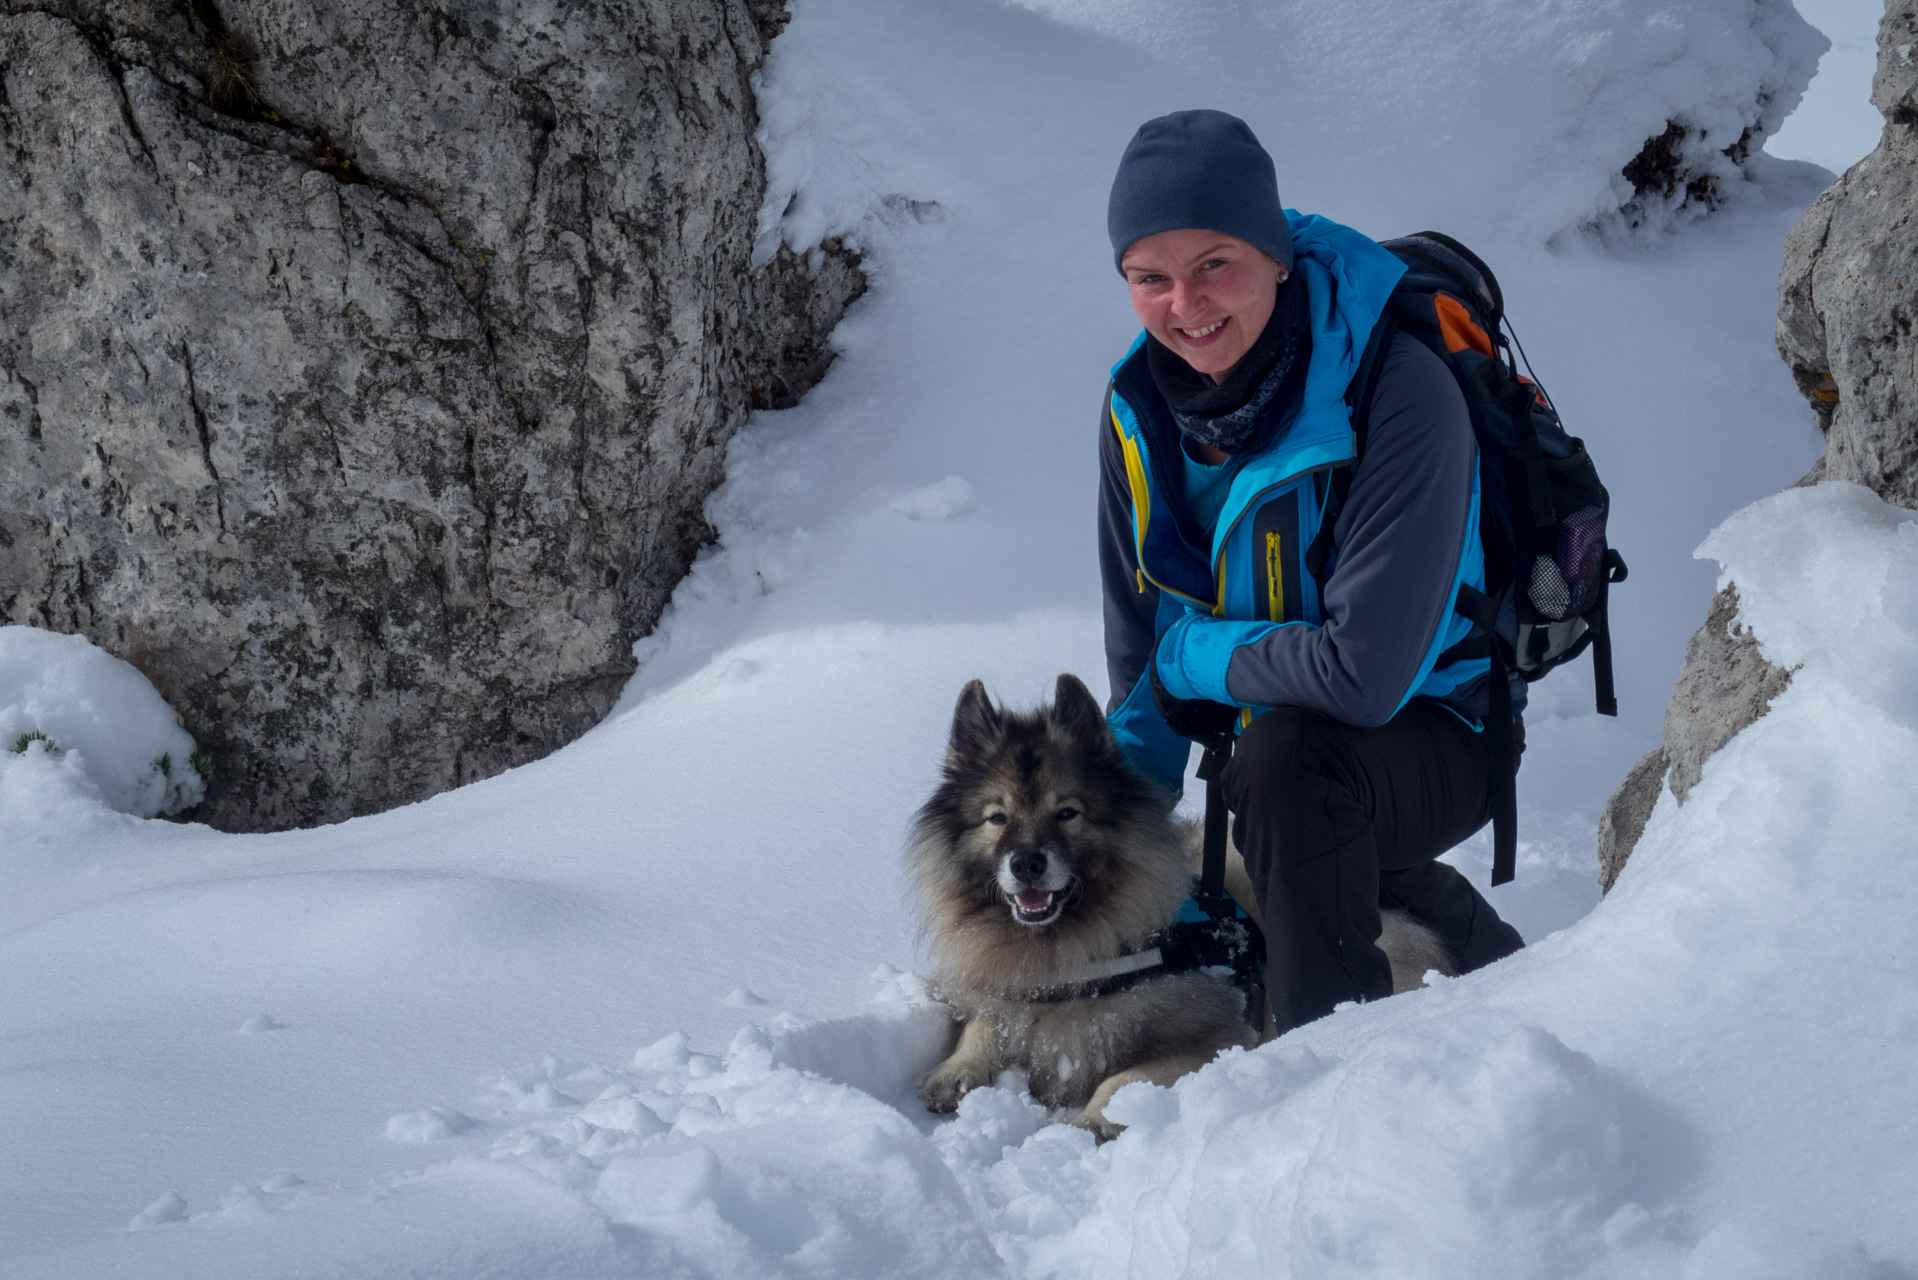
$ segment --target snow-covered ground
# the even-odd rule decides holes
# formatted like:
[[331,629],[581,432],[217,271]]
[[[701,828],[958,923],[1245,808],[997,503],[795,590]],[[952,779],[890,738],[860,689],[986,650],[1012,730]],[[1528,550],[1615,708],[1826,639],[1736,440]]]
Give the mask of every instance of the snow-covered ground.
[[[845,233],[866,249],[875,287],[839,329],[840,362],[799,408],[754,418],[709,509],[722,538],[683,586],[617,713],[553,758],[407,809],[314,831],[242,838],[136,816],[110,797],[167,726],[134,702],[118,766],[75,739],[0,757],[0,1275],[731,1276],[1611,1275],[1892,1277],[1918,1272],[1918,1138],[1907,1102],[1918,1007],[1906,921],[1918,906],[1909,779],[1918,767],[1918,524],[1843,486],[1793,492],[1726,519],[1804,472],[1821,443],[1770,342],[1781,241],[1826,174],[1777,161],[1708,220],[1618,232],[1616,170],[1676,111],[1718,140],[1761,88],[1787,107],[1820,44],[1773,0],[1261,4],[1231,0],[800,0],[760,79],[771,175],[766,244]],[[1491,897],[1534,945],[1482,974],[1334,1017],[1180,1084],[1124,1096],[1125,1137],[1098,1150],[1007,1088],[984,1091],[939,1126],[910,1102],[910,1081],[941,1053],[944,1017],[925,1002],[900,862],[903,825],[934,780],[953,697],[975,675],[1012,700],[1037,701],[1062,669],[1103,685],[1091,528],[1099,393],[1135,328],[1102,233],[1110,168],[1142,118],[1200,103],[1244,114],[1277,157],[1285,201],[1384,236],[1433,225],[1462,236],[1497,266],[1526,349],[1612,487],[1615,539],[1634,571],[1614,596],[1623,716],[1596,718],[1583,669],[1535,690],[1522,792],[1520,878]],[[1804,667],[1769,717],[1715,761],[1682,811],[1664,801],[1618,890],[1598,903],[1593,832],[1603,798],[1657,736],[1669,686],[1716,577],[1690,554],[1721,523],[1707,550],[1731,567],[1768,654]],[[86,718],[12,638],[0,644],[0,701]],[[1854,122],[1804,134],[1796,153],[1845,164],[1872,145]],[[1482,836],[1452,856],[1483,885],[1490,851]]]

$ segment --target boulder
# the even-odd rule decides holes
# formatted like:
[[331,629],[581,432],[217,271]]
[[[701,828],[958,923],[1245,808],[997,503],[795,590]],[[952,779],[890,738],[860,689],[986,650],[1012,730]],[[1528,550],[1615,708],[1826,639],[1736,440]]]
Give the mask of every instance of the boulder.
[[[1881,26],[1872,100],[1887,120],[1878,147],[1815,201],[1787,238],[1779,285],[1777,346],[1827,439],[1826,454],[1801,483],[1841,478],[1867,486],[1893,505],[1918,506],[1918,245],[1918,0],[1889,0]],[[1738,626],[1734,583],[1717,594],[1705,626],[1692,638],[1665,720],[1663,745],[1636,765],[1607,805],[1600,824],[1601,884],[1610,889],[1664,786],[1683,804],[1708,758],[1766,710],[1791,677],[1764,659],[1750,633]]]
[[1685,661],[1667,707],[1662,746],[1641,759],[1609,801],[1601,818],[1599,848],[1601,887],[1609,890],[1626,861],[1664,787],[1669,786],[1679,804],[1687,801],[1707,759],[1768,710],[1771,702],[1790,682],[1791,674],[1766,661],[1749,629],[1739,625],[1736,585],[1729,585],[1715,595],[1706,621],[1687,644]]
[[650,628],[708,531],[701,504],[721,478],[726,443],[750,409],[788,406],[825,372],[829,332],[865,280],[845,249],[752,261],[765,178],[750,78],[785,13],[748,0],[637,0],[545,6],[421,5],[370,0],[13,0],[0,15],[0,621],[78,633],[139,668],[186,718],[214,766],[197,818],[234,831],[325,823],[410,802],[549,753],[602,719],[633,668],[632,643]]
[[1878,148],[1848,171],[1812,205],[1788,237],[1779,285],[1778,349],[1813,409],[1828,441],[1822,476],[1862,483],[1896,506],[1918,506],[1918,310],[1918,60],[1918,2],[1892,0],[1882,21],[1872,99],[1887,120]]

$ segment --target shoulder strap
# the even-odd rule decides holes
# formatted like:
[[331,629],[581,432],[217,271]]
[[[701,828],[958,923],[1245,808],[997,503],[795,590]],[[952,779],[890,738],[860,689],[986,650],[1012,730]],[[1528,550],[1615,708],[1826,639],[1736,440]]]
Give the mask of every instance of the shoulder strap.
[[1335,469],[1329,481],[1325,508],[1319,529],[1305,556],[1305,566],[1322,588],[1326,577],[1325,568],[1333,549],[1333,531],[1348,495],[1352,476],[1365,449],[1369,430],[1369,420],[1382,366],[1398,327],[1397,313],[1389,306],[1372,331],[1345,396],[1349,408],[1355,437],[1352,463]]
[[1496,887],[1514,879],[1516,846],[1516,788],[1517,757],[1512,696],[1501,644],[1497,634],[1497,608],[1495,600],[1466,584],[1459,585],[1456,611],[1473,622],[1487,639],[1489,706],[1483,729],[1488,759],[1490,808],[1494,835],[1494,852],[1491,884]]
[[1398,312],[1389,305],[1375,326],[1362,353],[1360,362],[1346,393],[1346,400],[1352,411],[1352,420],[1356,438],[1355,459],[1363,453],[1369,427],[1369,418],[1382,367],[1398,328]]

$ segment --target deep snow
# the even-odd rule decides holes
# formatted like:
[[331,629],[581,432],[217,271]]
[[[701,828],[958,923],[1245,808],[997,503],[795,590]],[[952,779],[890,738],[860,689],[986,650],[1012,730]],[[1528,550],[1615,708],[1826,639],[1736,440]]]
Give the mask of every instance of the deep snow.
[[[1918,1027],[1908,954],[1883,954],[1910,912],[1911,690],[1871,671],[1913,671],[1915,527],[1845,488],[1785,494],[1713,535],[1774,660],[1806,664],[1771,716],[1714,762],[1686,808],[1661,807],[1618,890],[1598,906],[1592,828],[1608,789],[1656,738],[1668,688],[1714,580],[1688,553],[1734,510],[1802,474],[1821,444],[1770,343],[1781,240],[1825,175],[1778,162],[1708,219],[1617,234],[1615,171],[1675,109],[1722,133],[1735,103],[1765,85],[1784,110],[1818,50],[1782,5],[1741,0],[1338,5],[800,0],[761,77],[770,244],[844,233],[865,247],[876,286],[837,332],[842,360],[798,409],[755,416],[709,509],[721,541],[694,569],[614,716],[555,757],[420,805],[316,831],[237,838],[112,812],[36,749],[0,775],[0,1270],[9,1275],[487,1275],[1477,1274],[1894,1275],[1918,1267],[1918,1243],[1893,1210],[1918,1179],[1897,1086]],[[1535,945],[1485,974],[1341,1015],[1166,1090],[1125,1096],[1131,1133],[1102,1151],[996,1088],[940,1127],[910,1104],[909,1081],[939,1054],[942,1018],[920,996],[898,857],[904,822],[933,780],[953,696],[969,677],[1030,702],[1064,669],[1102,683],[1090,524],[1100,383],[1134,328],[1100,231],[1109,169],[1139,119],[1199,101],[1244,113],[1278,156],[1285,199],[1384,236],[1432,224],[1458,233],[1496,264],[1529,353],[1609,481],[1631,581],[1616,594],[1622,718],[1596,718],[1582,670],[1536,690],[1523,778],[1520,879],[1491,896]],[[1452,856],[1483,885],[1490,855],[1483,836]],[[1516,32],[1522,58],[1466,38],[1485,28]]]

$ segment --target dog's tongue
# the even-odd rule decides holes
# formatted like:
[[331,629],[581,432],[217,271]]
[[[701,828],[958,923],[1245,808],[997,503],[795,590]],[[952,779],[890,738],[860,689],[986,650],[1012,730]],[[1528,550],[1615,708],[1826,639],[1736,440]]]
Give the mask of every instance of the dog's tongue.
[[1049,905],[1052,895],[1049,891],[1032,889],[1022,891],[1018,895],[1018,903],[1021,909],[1027,912],[1037,912],[1042,911]]

